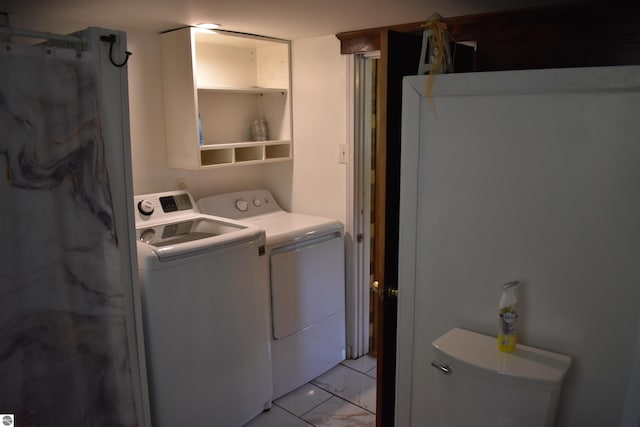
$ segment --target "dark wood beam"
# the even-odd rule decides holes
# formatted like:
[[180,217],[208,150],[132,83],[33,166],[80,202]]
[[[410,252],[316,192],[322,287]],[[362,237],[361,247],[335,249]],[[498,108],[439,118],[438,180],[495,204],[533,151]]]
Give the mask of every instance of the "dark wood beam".
[[[513,69],[640,64],[640,2],[628,3],[624,2],[611,4],[572,4],[448,18],[444,19],[452,39],[458,42],[473,41],[477,43],[476,70],[483,71]],[[389,30],[404,32],[421,32],[423,21],[405,24],[336,34],[343,54],[362,53],[380,49],[380,35],[382,31]]]

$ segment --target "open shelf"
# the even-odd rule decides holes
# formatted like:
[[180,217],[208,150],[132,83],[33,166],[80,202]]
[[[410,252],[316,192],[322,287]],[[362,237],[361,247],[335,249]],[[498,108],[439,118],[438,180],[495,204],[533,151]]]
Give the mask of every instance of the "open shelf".
[[276,143],[278,144],[265,145],[265,160],[282,159],[291,158],[291,143]]
[[198,87],[198,92],[217,92],[224,93],[247,94],[260,94],[279,93],[283,95],[287,93],[287,88],[273,88],[251,87],[244,88],[240,87]]
[[[163,86],[168,162],[171,168],[195,169],[288,160],[292,157],[292,128],[290,58],[290,42],[265,37],[219,31],[204,31],[189,27],[161,34]],[[257,119],[265,119],[268,129],[268,141],[251,141],[251,126]],[[200,131],[205,145],[200,145]]]
[[220,144],[205,145],[200,147],[200,157],[201,167],[210,167],[227,165],[252,164],[264,162],[285,161],[291,159],[291,141],[264,141],[256,142],[247,142]]

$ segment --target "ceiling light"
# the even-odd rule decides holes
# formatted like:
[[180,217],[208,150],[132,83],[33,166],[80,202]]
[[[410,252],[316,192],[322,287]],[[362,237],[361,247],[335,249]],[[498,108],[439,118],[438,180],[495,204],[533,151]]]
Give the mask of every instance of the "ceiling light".
[[202,29],[206,29],[211,30],[220,28],[220,25],[215,23],[200,23],[195,25],[197,26],[195,27]]

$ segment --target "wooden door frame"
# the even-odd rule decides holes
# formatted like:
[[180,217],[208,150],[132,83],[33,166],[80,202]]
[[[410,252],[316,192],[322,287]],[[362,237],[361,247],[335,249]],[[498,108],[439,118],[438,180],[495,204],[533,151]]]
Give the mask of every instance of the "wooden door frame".
[[[640,5],[633,1],[619,0],[608,4],[589,2],[537,7],[454,17],[446,17],[442,19],[454,41],[477,41],[477,54],[475,71],[491,71],[524,69],[581,67],[640,64],[640,48],[638,33],[640,29]],[[424,21],[338,33],[336,37],[340,40],[341,53],[348,54],[382,50],[382,33],[390,31],[422,33]],[[597,31],[593,23],[598,22]]]
[[364,118],[368,113],[367,83],[366,70],[368,58],[363,55],[353,55],[348,58],[349,86],[349,130],[350,140],[348,184],[348,228],[351,232],[351,239],[347,247],[353,258],[349,263],[349,276],[353,283],[352,288],[347,291],[347,303],[349,308],[347,315],[347,358],[355,358],[368,354],[375,356],[370,350],[370,319],[371,299],[370,294],[371,234],[370,230],[371,224],[370,212],[371,206],[371,148],[367,146],[366,133],[370,131]]
[[398,268],[400,192],[401,117],[402,77],[416,73],[418,68],[422,43],[422,36],[386,30],[381,35],[381,52],[378,73],[378,126],[378,143],[376,147],[376,190],[375,212],[376,217],[375,278],[379,283],[378,300],[381,304],[378,316],[380,320],[376,336],[378,351],[377,380],[377,426],[393,426],[395,421],[396,351],[398,303]]
[[[375,221],[374,230],[375,239],[374,254],[374,279],[379,282],[378,298],[376,301],[375,334],[377,364],[376,373],[376,427],[381,427],[388,425],[389,411],[393,414],[393,406],[395,402],[395,394],[391,397],[392,401],[390,403],[388,393],[384,393],[388,381],[389,373],[389,367],[385,360],[384,352],[385,318],[383,300],[386,282],[385,272],[386,218],[386,191],[387,147],[387,109],[383,100],[387,100],[388,39],[386,30],[381,38],[380,55],[377,79],[376,150],[374,212]],[[395,377],[395,365],[392,370]]]

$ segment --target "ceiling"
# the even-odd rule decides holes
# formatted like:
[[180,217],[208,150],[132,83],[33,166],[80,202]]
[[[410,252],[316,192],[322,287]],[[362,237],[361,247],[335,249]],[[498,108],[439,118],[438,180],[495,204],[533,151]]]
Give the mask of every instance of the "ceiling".
[[340,32],[421,21],[426,19],[435,12],[445,17],[450,17],[563,3],[568,3],[572,0],[0,0],[0,12],[8,12],[10,25],[15,22],[33,22],[33,18],[46,28],[28,28],[37,31],[58,31],[59,23],[78,24],[78,29],[88,26],[99,26],[127,31],[143,31],[160,32],[187,25],[211,21],[221,24],[223,29],[258,34],[291,40],[333,34]]

